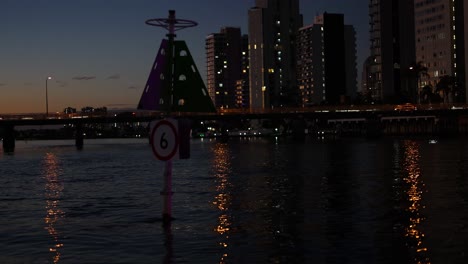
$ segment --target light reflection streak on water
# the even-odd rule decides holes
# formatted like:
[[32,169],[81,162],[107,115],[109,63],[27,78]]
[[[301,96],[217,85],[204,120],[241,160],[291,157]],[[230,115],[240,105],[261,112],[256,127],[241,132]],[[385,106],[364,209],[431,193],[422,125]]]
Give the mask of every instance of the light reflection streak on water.
[[[218,218],[218,225],[213,230],[223,237],[223,238],[219,245],[224,248],[228,247],[229,232],[232,224],[228,213],[232,198],[228,189],[231,184],[229,181],[229,177],[231,172],[231,165],[230,161],[231,157],[228,148],[227,144],[216,144],[213,149],[214,152],[213,169],[216,179],[216,190],[217,194],[214,198],[213,204],[222,212]],[[228,254],[224,253],[218,263],[227,263]]]
[[414,252],[410,252],[414,257],[414,263],[423,264],[421,263],[427,264],[431,263],[429,258],[427,256],[428,249],[423,245],[423,240],[425,235],[421,229],[421,224],[425,219],[420,213],[420,209],[423,208],[422,199],[424,184],[421,177],[419,145],[414,141],[403,141],[404,151],[404,177],[403,179],[407,186],[406,191],[407,199],[409,203],[408,208],[405,209],[409,214],[409,221],[408,225],[405,229],[406,237],[410,239],[409,249]]
[[45,187],[46,211],[46,215],[44,219],[45,223],[45,228],[53,239],[53,245],[48,249],[53,255],[52,259],[53,263],[58,263],[61,256],[60,249],[64,246],[60,239],[60,234],[56,227],[57,222],[64,217],[64,212],[59,207],[59,203],[63,190],[63,184],[60,179],[61,171],[59,161],[56,155],[52,153],[46,153],[44,160],[44,177],[46,181]]

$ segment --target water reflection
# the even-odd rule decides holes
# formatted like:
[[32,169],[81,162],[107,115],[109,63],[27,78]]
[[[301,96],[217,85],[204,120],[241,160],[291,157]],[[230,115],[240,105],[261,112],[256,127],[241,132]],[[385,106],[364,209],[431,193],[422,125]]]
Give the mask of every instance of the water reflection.
[[428,249],[424,245],[423,241],[425,236],[421,226],[425,219],[420,212],[424,207],[422,203],[422,196],[425,186],[421,177],[420,160],[419,143],[408,140],[403,142],[404,153],[403,154],[403,166],[404,170],[403,172],[404,192],[407,205],[405,209],[408,217],[408,221],[405,227],[405,235],[407,239],[407,245],[410,255],[414,261],[413,263],[431,263],[431,262],[428,256]]
[[49,250],[52,254],[52,259],[53,263],[58,263],[61,257],[60,249],[64,246],[60,239],[60,234],[56,227],[60,220],[60,219],[64,217],[64,213],[59,206],[61,196],[64,188],[63,183],[60,178],[61,172],[59,161],[56,155],[52,153],[46,153],[44,160],[44,177],[46,181],[45,188],[46,210],[46,215],[44,219],[45,223],[45,228],[53,240],[53,244],[49,248]]
[[213,171],[216,178],[216,195],[214,198],[213,204],[220,210],[220,214],[218,218],[218,225],[214,229],[222,238],[219,244],[222,248],[226,249],[218,263],[227,263],[228,254],[227,253],[229,233],[232,224],[229,214],[229,209],[232,199],[229,189],[231,185],[229,178],[231,171],[231,156],[227,144],[217,143],[213,148],[214,157],[213,162]]

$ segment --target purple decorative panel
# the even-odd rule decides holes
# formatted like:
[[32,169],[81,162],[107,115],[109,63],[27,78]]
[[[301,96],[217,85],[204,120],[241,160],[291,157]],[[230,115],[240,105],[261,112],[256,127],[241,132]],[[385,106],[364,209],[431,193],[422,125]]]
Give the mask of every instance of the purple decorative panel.
[[166,74],[168,58],[166,53],[168,46],[168,39],[163,39],[160,46],[159,50],[145,86],[138,105],[138,109],[147,110],[166,110],[169,102],[164,102],[163,95],[164,94],[163,89],[167,89],[167,82],[168,78],[164,75]]

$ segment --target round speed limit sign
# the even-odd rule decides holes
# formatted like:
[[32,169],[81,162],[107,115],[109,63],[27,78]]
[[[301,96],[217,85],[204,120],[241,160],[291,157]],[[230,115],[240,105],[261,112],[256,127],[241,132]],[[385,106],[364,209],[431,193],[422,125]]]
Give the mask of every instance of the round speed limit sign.
[[156,121],[151,131],[151,137],[150,139],[152,147],[153,152],[157,159],[164,161],[168,161],[174,157],[178,151],[179,142],[178,141],[177,125],[177,121],[173,119],[165,119],[163,120]]

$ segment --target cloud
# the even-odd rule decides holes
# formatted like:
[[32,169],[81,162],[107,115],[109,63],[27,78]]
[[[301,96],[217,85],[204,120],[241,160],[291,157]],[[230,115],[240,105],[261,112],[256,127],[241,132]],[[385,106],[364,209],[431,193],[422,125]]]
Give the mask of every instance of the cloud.
[[24,85],[27,86],[31,86],[34,84],[30,82],[25,82]]
[[128,88],[128,89],[132,90],[136,90],[139,89],[135,86],[131,86],[129,87]]
[[8,84],[4,83],[0,83],[0,86],[6,86]]
[[108,77],[107,78],[107,79],[114,80],[120,79],[121,75],[120,77],[120,74],[116,74],[112,75]]
[[96,76],[77,76],[72,78],[74,80],[89,80],[96,79]]

